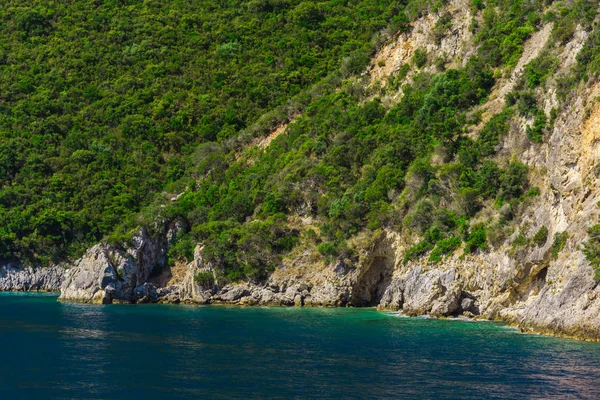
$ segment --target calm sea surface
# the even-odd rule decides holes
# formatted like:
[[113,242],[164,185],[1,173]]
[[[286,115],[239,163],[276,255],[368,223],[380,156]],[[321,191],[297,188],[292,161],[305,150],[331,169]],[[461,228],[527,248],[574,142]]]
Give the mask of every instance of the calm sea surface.
[[56,296],[33,294],[0,294],[0,399],[99,399],[322,398],[526,399],[531,398],[600,398],[600,345],[538,336],[523,335],[496,323],[449,321],[404,318],[370,309],[326,309],[206,307],[154,305],[132,306],[101,306],[56,303]]

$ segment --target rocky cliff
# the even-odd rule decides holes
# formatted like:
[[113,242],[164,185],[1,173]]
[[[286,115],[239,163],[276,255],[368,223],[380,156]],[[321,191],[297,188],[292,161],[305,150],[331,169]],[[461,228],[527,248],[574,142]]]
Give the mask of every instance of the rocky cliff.
[[[509,213],[514,218],[505,223],[487,249],[471,253],[460,247],[437,263],[426,258],[406,259],[407,250],[421,239],[416,234],[385,229],[361,232],[351,244],[356,256],[350,259],[323,260],[313,257],[314,249],[298,248],[284,258],[282,263],[265,281],[233,283],[225,282],[220,266],[206,261],[202,245],[198,243],[191,263],[167,262],[167,253],[173,238],[185,225],[178,222],[166,223],[152,235],[141,229],[125,249],[98,243],[67,271],[62,284],[60,300],[100,303],[129,302],[149,302],[294,306],[375,306],[385,310],[400,310],[409,315],[455,316],[460,315],[502,320],[532,331],[596,340],[600,340],[600,287],[593,277],[593,270],[581,250],[581,244],[587,240],[587,228],[597,221],[600,186],[597,166],[600,160],[600,84],[591,81],[580,85],[560,101],[557,94],[559,81],[574,64],[588,34],[580,25],[566,44],[550,46],[554,25],[550,21],[531,35],[524,45],[521,57],[513,68],[500,72],[491,96],[473,112],[482,120],[470,128],[469,135],[476,139],[484,123],[506,108],[506,98],[522,80],[525,66],[545,51],[552,53],[561,65],[544,86],[535,89],[535,97],[546,115],[553,120],[540,144],[527,140],[527,131],[534,123],[533,118],[516,115],[510,121],[509,133],[502,138],[495,156],[498,161],[517,159],[529,166],[531,185],[540,193],[513,209],[508,205],[499,209],[487,203],[475,219],[499,222]],[[469,24],[483,17],[473,13],[467,1],[454,0],[446,7],[454,28],[451,33],[433,41],[432,31],[442,12],[429,14],[413,22],[411,30],[397,35],[376,54],[371,66],[365,73],[371,86],[385,87],[387,80],[412,58],[417,48],[425,48],[429,54],[446,54],[445,67],[460,66],[475,54]],[[61,279],[32,278],[38,271],[7,269],[0,270],[0,288],[49,288]],[[383,103],[395,103],[403,96],[401,85],[397,91],[385,92]],[[410,82],[416,72],[411,70],[404,76],[404,82]],[[422,70],[433,72],[436,68],[430,61]],[[534,236],[544,229],[546,234],[541,239],[533,241]],[[284,126],[275,131],[276,135],[286,134]],[[302,223],[310,227],[311,220]]]
[[36,268],[29,266],[25,266],[17,264],[8,263],[8,264],[0,266],[0,291],[39,291],[56,292],[60,291],[63,280],[67,270],[61,266],[56,266],[44,268]]

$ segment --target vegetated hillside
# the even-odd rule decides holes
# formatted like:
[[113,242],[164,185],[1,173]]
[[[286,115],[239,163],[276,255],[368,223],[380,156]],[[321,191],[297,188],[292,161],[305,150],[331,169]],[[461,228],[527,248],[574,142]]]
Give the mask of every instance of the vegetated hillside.
[[[259,107],[239,125],[224,124],[214,137],[195,137],[203,118],[192,119],[170,138],[192,135],[180,148],[159,151],[160,168],[152,173],[155,158],[138,164],[140,152],[127,151],[134,136],[147,146],[159,122],[130,135],[130,121],[111,128],[122,153],[103,151],[122,162],[104,164],[123,174],[121,189],[139,188],[128,175],[134,164],[144,179],[157,178],[156,188],[144,187],[144,201],[121,204],[120,215],[112,207],[80,209],[108,218],[84,219],[98,234],[80,238],[61,234],[61,214],[52,209],[64,203],[53,201],[45,190],[61,194],[60,187],[42,184],[56,178],[50,158],[34,175],[20,169],[21,177],[39,177],[38,186],[32,185],[39,204],[16,203],[2,212],[15,216],[19,210],[40,212],[30,217],[38,226],[13,224],[2,228],[6,255],[27,261],[24,255],[50,260],[77,254],[79,249],[103,235],[104,240],[89,248],[80,259],[50,269],[23,268],[17,262],[0,265],[1,288],[61,290],[60,300],[96,303],[162,302],[167,303],[323,306],[375,306],[414,315],[479,317],[507,321],[529,330],[600,341],[600,102],[600,33],[597,1],[536,2],[451,0],[447,2],[413,1],[391,9],[380,25],[362,13],[353,33],[341,40],[339,49],[354,42],[347,56],[331,52],[331,63],[317,74],[311,68],[296,67],[313,77],[274,103]],[[295,3],[284,10],[271,0],[235,8],[239,12],[285,13],[291,33],[270,33],[272,38],[293,35],[291,41],[322,34],[334,9],[343,16],[360,8],[349,3]],[[76,169],[90,184],[76,186],[78,195],[96,182],[85,170],[90,152],[73,153],[68,162],[80,161]],[[3,202],[20,193],[5,184]],[[107,191],[99,198],[114,202],[121,197]],[[226,53],[245,50],[229,40]],[[235,95],[244,98],[255,87],[250,85]],[[203,113],[218,118],[220,111],[213,107]],[[217,46],[212,54],[218,62],[224,58]],[[243,73],[245,64],[239,63],[230,73]],[[302,59],[303,53],[291,51],[290,59]],[[46,198],[50,199],[48,207],[36,209]],[[168,96],[152,99],[154,106]]]
[[[462,12],[453,14],[448,3],[416,0],[403,4],[392,2],[304,2],[272,1],[233,2],[225,5],[146,2],[138,4],[78,2],[68,6],[14,4],[3,9],[2,140],[2,220],[0,243],[3,257],[58,261],[109,234],[111,243],[125,246],[139,224],[155,230],[157,220],[179,220],[184,227],[169,251],[170,263],[193,260],[196,243],[204,244],[203,257],[218,267],[219,280],[234,281],[244,278],[260,282],[278,267],[286,255],[307,250],[323,262],[358,259],[357,241],[383,229],[415,236],[414,245],[403,252],[404,263],[424,257],[434,265],[451,253],[483,253],[504,243],[520,223],[520,214],[541,194],[526,165],[509,153],[496,153],[516,125],[524,127],[522,146],[542,144],[571,92],[597,78],[600,63],[595,1],[459,1]],[[386,71],[385,56],[365,70],[382,37],[395,41],[406,32],[418,36],[430,16],[432,25],[422,41],[410,44],[403,64]],[[565,71],[559,54],[583,33],[580,52]],[[541,100],[550,76],[555,96],[551,107]],[[513,247],[528,246],[530,239],[521,233]],[[537,38],[542,48],[526,49],[526,42]],[[534,243],[549,240],[541,230]],[[383,70],[375,80],[368,71]]]
[[[281,263],[281,259],[295,247],[299,252],[316,250],[325,263],[338,259],[355,264],[361,247],[348,244],[358,237],[375,237],[380,229],[417,234],[418,240],[403,256],[405,262],[425,256],[434,264],[461,248],[464,254],[484,252],[503,243],[519,225],[521,211],[536,202],[541,190],[528,180],[528,167],[510,152],[496,153],[513,127],[523,126],[524,146],[536,146],[552,128],[567,95],[579,85],[598,77],[598,30],[593,27],[599,3],[581,1],[565,3],[499,1],[495,2],[458,2],[468,9],[452,14],[447,4],[418,1],[409,3],[404,12],[413,22],[410,29],[413,41],[394,44],[400,50],[411,47],[408,60],[374,83],[369,74],[355,75],[308,105],[290,124],[279,127],[269,139],[268,146],[237,147],[234,155],[229,147],[208,147],[198,150],[205,154],[197,185],[160,211],[169,218],[184,218],[191,228],[171,250],[172,258],[190,262],[196,242],[204,245],[204,258],[216,264],[226,279],[263,279]],[[559,55],[573,37],[587,31],[577,61],[563,71]],[[548,108],[540,95],[551,76],[555,102]],[[419,31],[426,28],[427,15],[435,17],[428,35]],[[378,57],[371,70],[385,67],[386,60]],[[472,42],[455,44],[463,37],[470,37]],[[524,44],[531,38],[533,45],[526,50]],[[451,54],[461,47],[464,54]]]
[[[0,5],[0,222],[0,257],[47,264],[80,255],[84,249],[122,225],[134,226],[136,213],[152,202],[163,203],[166,193],[177,193],[194,186],[212,162],[217,176],[227,165],[219,145],[237,136],[262,115],[281,106],[300,107],[312,98],[306,89],[343,67],[343,77],[361,70],[367,65],[374,35],[390,27],[393,31],[406,22],[400,5],[393,1],[366,0],[313,2],[296,0],[188,1],[75,0],[70,2],[5,0]],[[266,129],[282,117],[262,119]]]

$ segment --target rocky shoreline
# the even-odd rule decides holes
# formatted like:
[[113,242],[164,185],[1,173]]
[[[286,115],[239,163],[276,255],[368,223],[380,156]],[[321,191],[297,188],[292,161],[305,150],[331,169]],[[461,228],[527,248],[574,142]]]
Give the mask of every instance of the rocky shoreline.
[[[216,267],[204,261],[202,245],[196,247],[193,262],[180,266],[181,274],[166,281],[163,275],[174,269],[161,264],[168,249],[168,233],[162,240],[150,237],[143,229],[134,239],[132,247],[124,250],[101,244],[94,246],[80,259],[67,269],[61,266],[34,268],[11,264],[0,267],[0,291],[61,291],[59,301],[93,303],[97,304],[136,303],[301,307],[375,307],[384,311],[400,311],[403,315],[411,317],[427,315],[436,318],[461,318],[503,321],[525,333],[540,334],[591,341],[600,341],[600,324],[596,324],[599,305],[593,296],[586,294],[589,303],[582,307],[578,296],[563,294],[549,297],[544,288],[535,278],[540,273],[534,269],[530,271],[535,277],[523,279],[531,293],[531,284],[538,285],[533,299],[518,302],[515,287],[467,291],[471,285],[463,266],[474,260],[457,259],[437,268],[416,264],[395,263],[390,259],[401,252],[399,237],[390,232],[380,235],[360,266],[351,266],[339,261],[305,276],[292,274],[288,265],[277,271],[264,283],[219,284]],[[208,273],[214,276],[213,282],[201,282],[195,277]],[[565,309],[579,308],[584,312],[565,314]],[[589,286],[592,293],[598,292],[598,286],[592,281]],[[584,287],[584,282],[577,282],[577,287]],[[159,266],[160,275],[152,270]],[[499,265],[490,268],[497,271]],[[480,273],[487,273],[482,267]]]
[[11,263],[0,266],[0,291],[30,291],[53,292],[59,292],[65,276],[66,270],[63,266],[56,266],[45,268],[37,268]]
[[[165,265],[169,242],[181,227],[176,223],[170,223],[161,235],[151,236],[142,228],[127,249],[116,248],[104,243],[94,246],[68,269],[57,267],[41,269],[11,265],[0,268],[0,290],[61,290],[59,301],[105,304],[117,303],[224,304],[245,306],[326,307],[376,307],[381,310],[399,311],[408,316],[426,315],[440,318],[463,317],[504,321],[526,333],[538,333],[588,340],[600,340],[600,290],[583,258],[574,258],[574,253],[566,254],[553,262],[547,256],[550,247],[522,256],[521,264],[506,256],[506,250],[475,255],[450,257],[443,263],[432,265],[423,260],[405,263],[401,260],[407,245],[404,237],[394,232],[380,232],[354,265],[338,260],[328,265],[314,265],[302,256],[287,260],[264,282],[229,283],[220,278],[219,267],[205,261],[201,244],[196,247],[193,261],[187,264]],[[559,273],[565,276],[564,286],[558,291],[551,278]]]

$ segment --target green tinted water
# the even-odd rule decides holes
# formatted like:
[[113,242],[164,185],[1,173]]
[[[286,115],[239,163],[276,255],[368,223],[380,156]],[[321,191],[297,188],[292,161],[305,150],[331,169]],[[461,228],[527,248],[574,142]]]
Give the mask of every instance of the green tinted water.
[[102,306],[58,303],[55,296],[26,294],[0,294],[0,340],[2,347],[0,370],[0,392],[3,398],[103,399],[222,398],[432,398],[440,399],[479,398],[597,398],[600,381],[600,345],[524,334],[495,323],[483,322],[445,321],[419,318],[410,319],[369,309],[244,308],[212,306],[206,307],[153,305],[133,306],[114,305]]

